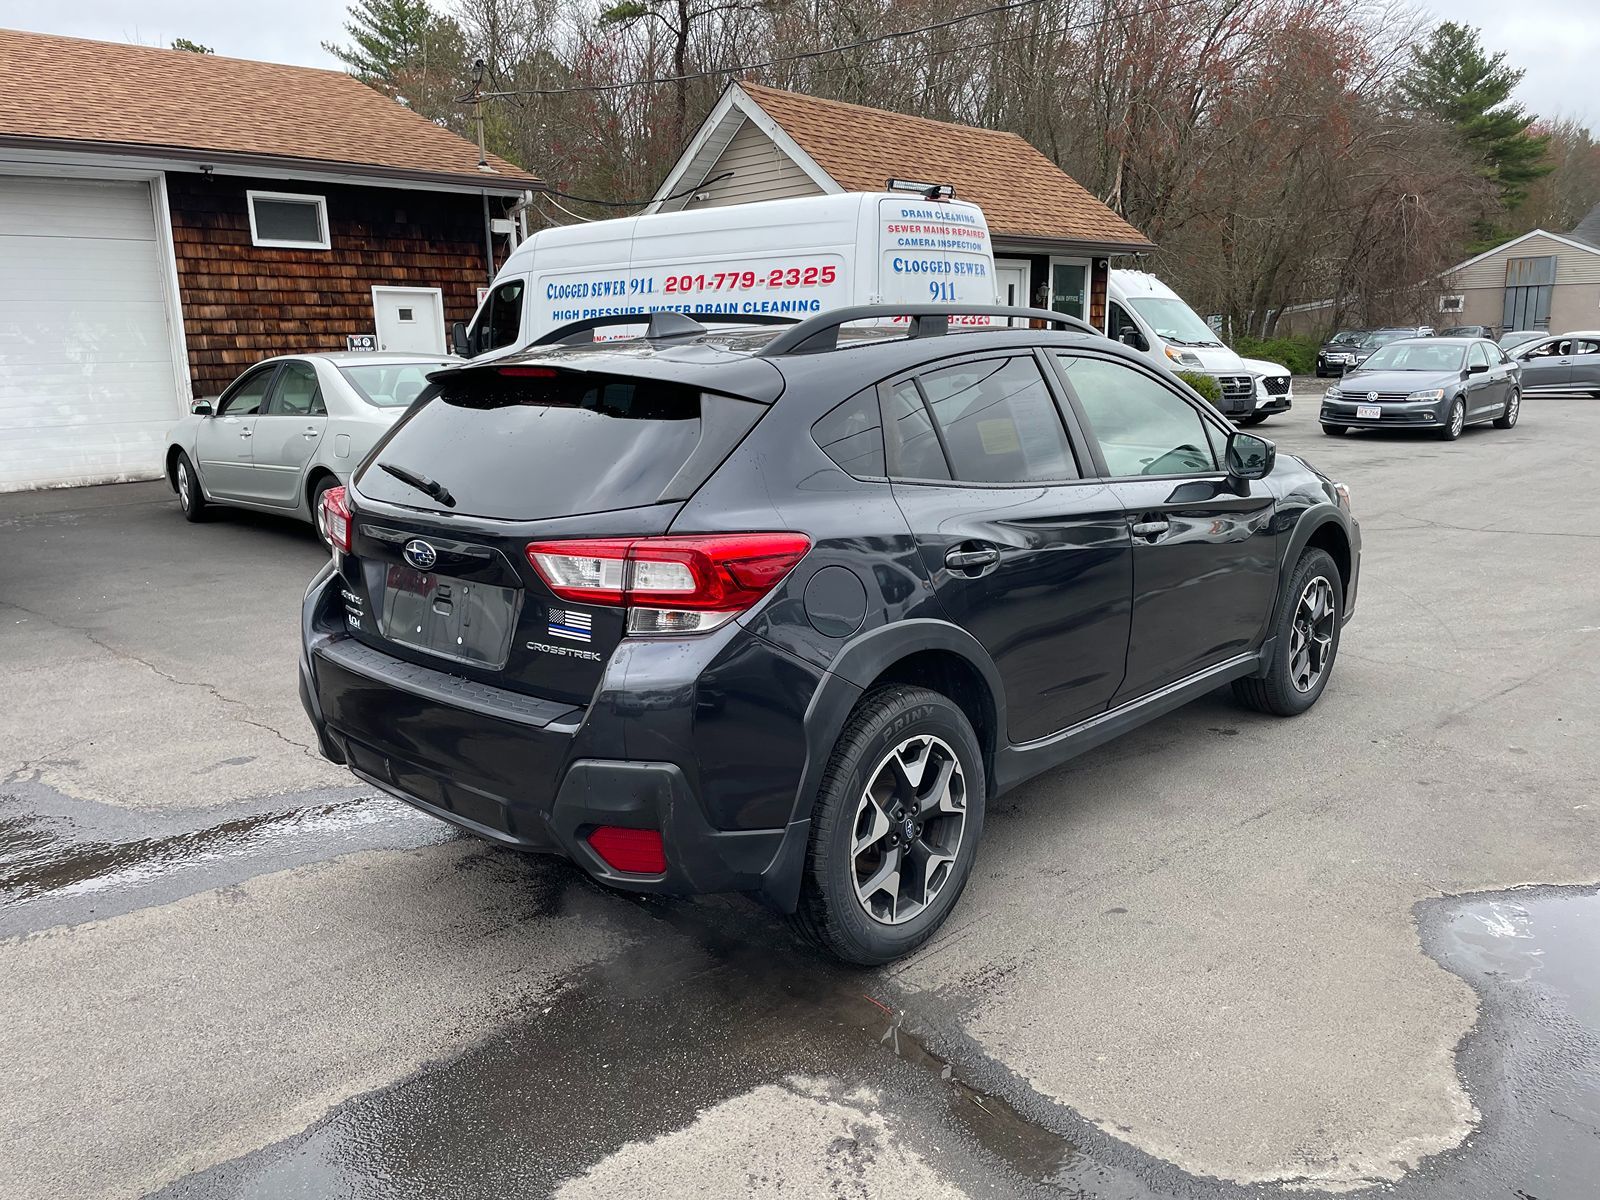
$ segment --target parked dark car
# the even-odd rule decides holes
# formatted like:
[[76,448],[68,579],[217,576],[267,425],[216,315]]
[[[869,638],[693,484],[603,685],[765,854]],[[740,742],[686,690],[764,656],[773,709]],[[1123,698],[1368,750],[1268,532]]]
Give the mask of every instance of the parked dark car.
[[1496,335],[1492,327],[1480,325],[1459,325],[1438,330],[1435,336],[1446,338],[1453,338],[1462,337],[1495,340]]
[[1346,372],[1356,369],[1380,348],[1398,340],[1432,336],[1432,329],[1425,327],[1394,327],[1374,330],[1367,332],[1351,351],[1345,368]]
[[1581,331],[1552,337],[1540,337],[1518,345],[1508,353],[1520,364],[1523,393],[1595,395],[1600,397],[1600,331]]
[[1509,429],[1518,422],[1521,395],[1520,368],[1493,342],[1483,339],[1426,338],[1396,341],[1382,347],[1325,393],[1320,415],[1323,432],[1342,436],[1348,429],[1377,427],[1426,429],[1449,441],[1459,437],[1465,426],[1491,420],[1497,428]]
[[1340,375],[1351,361],[1355,349],[1371,331],[1364,329],[1340,330],[1318,349],[1315,370],[1317,378]]
[[[709,332],[684,318],[659,314],[642,340],[544,346],[439,373],[349,485],[326,498],[334,554],[305,597],[300,691],[325,756],[425,811],[504,846],[563,854],[609,885],[650,893],[756,892],[840,958],[884,962],[921,945],[946,918],[971,873],[988,803],[1022,781],[1228,682],[1245,705],[1284,716],[1305,712],[1325,690],[1357,591],[1360,539],[1344,487],[1230,424],[1162,368],[1070,317],[1033,310],[910,308],[908,326],[841,333],[840,323],[882,317],[880,308],[845,309],[777,329]],[[976,313],[1067,327],[951,331],[951,317]]]

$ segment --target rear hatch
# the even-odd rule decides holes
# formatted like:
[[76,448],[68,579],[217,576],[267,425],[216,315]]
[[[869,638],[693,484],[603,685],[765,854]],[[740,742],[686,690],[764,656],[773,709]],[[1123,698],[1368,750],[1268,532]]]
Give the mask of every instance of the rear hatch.
[[[508,361],[438,374],[432,389],[394,428],[357,475],[350,493],[350,552],[340,557],[350,633],[357,639],[396,657],[536,697],[576,704],[589,702],[625,629],[625,610],[600,594],[558,597],[527,554],[530,544],[573,539],[625,539],[664,534],[682,506],[766,411],[764,402],[707,389],[691,371],[656,362],[644,373],[623,353],[589,353],[557,366]],[[732,375],[759,378],[774,396],[782,382],[774,368],[741,356],[745,369]]]

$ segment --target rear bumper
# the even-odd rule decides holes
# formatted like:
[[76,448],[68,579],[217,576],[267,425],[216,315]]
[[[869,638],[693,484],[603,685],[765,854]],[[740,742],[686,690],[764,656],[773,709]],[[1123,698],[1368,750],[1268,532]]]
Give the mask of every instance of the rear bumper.
[[[795,890],[810,823],[801,819],[776,828],[722,829],[711,824],[695,788],[693,762],[641,761],[585,754],[599,740],[585,736],[590,710],[506,691],[392,657],[345,636],[319,609],[329,606],[338,577],[321,575],[306,597],[298,690],[323,754],[373,786],[470,833],[511,849],[560,854],[606,884],[633,891],[666,894],[754,891],[782,904]],[[606,864],[586,839],[600,825],[655,829],[662,833],[667,869],[657,876],[621,872]]]

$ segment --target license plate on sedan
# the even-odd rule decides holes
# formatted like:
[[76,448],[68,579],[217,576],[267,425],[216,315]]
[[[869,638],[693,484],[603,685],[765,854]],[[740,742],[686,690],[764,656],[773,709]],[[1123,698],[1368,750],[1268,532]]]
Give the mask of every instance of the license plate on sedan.
[[1382,410],[1380,406],[1368,405],[1362,405],[1357,407],[1356,412],[1357,419],[1381,419],[1382,414]]

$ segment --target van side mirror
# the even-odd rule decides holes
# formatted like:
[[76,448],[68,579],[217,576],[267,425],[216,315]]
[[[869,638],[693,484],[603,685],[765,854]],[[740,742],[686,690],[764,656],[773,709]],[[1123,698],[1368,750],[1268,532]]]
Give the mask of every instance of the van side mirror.
[[1230,477],[1240,480],[1254,480],[1263,478],[1271,472],[1275,463],[1275,444],[1266,439],[1243,432],[1234,432],[1228,438],[1225,455],[1227,472]]
[[191,414],[202,417],[209,417],[213,415],[215,410],[212,401],[208,399],[200,399],[192,402],[190,408]]
[[452,323],[451,327],[452,345],[454,353],[458,356],[468,358],[472,357],[466,322],[458,320]]
[[1141,331],[1133,326],[1126,326],[1120,332],[1119,339],[1121,343],[1141,352],[1148,350],[1148,344]]

